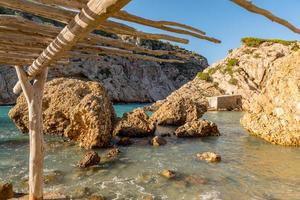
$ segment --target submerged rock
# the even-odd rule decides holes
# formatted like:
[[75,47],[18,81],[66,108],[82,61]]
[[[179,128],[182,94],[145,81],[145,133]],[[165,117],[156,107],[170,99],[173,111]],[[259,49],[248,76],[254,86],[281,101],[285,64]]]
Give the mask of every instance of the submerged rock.
[[83,158],[79,161],[78,166],[78,167],[82,168],[86,168],[91,166],[98,165],[100,162],[100,158],[97,152],[93,151],[89,151],[91,152],[86,153]]
[[144,196],[142,200],[152,200],[156,199],[152,196],[148,195],[149,196]]
[[187,122],[199,119],[207,110],[207,106],[206,104],[202,104],[191,99],[187,98],[183,98],[179,97],[179,98],[173,101],[167,101],[161,105],[157,111],[151,116],[151,120],[155,121],[157,124],[162,125],[182,125]]
[[[46,83],[43,101],[43,127],[44,133],[49,134],[62,135],[74,141],[79,142],[80,146],[89,149],[96,147],[105,147],[109,145],[111,137],[112,124],[115,114],[109,97],[103,86],[99,83],[93,82],[89,82],[73,79],[59,78]],[[23,133],[28,132],[28,113],[27,104],[23,93],[18,99],[16,105],[10,110],[9,115],[16,125]]]
[[164,170],[159,174],[166,178],[171,179],[176,177],[176,172],[171,170],[166,169]]
[[155,125],[150,119],[149,117],[143,109],[139,108],[132,111],[133,112],[125,113],[123,116],[117,123],[115,126],[113,133],[115,135],[123,137],[144,137],[153,135],[155,131],[156,126]]
[[207,161],[208,162],[220,162],[221,160],[221,156],[219,154],[212,152],[205,152],[203,153],[198,153],[197,156],[198,159]]
[[7,183],[1,184],[0,182],[0,200],[4,200],[9,199],[14,197],[13,186],[11,183]]
[[[71,199],[69,197],[58,192],[51,192],[47,193],[48,192],[44,193],[44,194],[43,198],[47,200],[67,200]],[[29,195],[23,194],[19,194],[14,198],[9,199],[12,200],[27,200],[29,199]]]
[[118,148],[114,148],[110,150],[109,150],[107,154],[107,157],[110,158],[114,158],[118,156],[121,152]]
[[167,144],[167,142],[163,137],[159,136],[155,136],[155,137],[151,139],[150,144],[154,146],[161,146]]
[[44,183],[47,184],[53,184],[61,182],[64,176],[63,172],[58,170],[54,170],[54,171],[49,172],[44,175]]
[[71,195],[73,199],[84,199],[88,196],[91,194],[89,193],[91,193],[89,188],[87,187],[77,187],[72,193]]
[[128,137],[123,137],[119,138],[119,140],[117,141],[117,145],[122,146],[128,146],[134,143],[129,139],[131,138]]
[[249,108],[241,120],[241,124],[252,134],[262,138],[269,142],[275,144],[295,146],[300,146],[300,53],[299,51],[283,59],[274,66],[273,73],[268,74],[269,78],[267,79],[265,85],[267,86],[263,89],[262,93],[254,97]]
[[193,186],[197,186],[202,185],[206,183],[206,180],[202,177],[198,175],[194,174],[196,175],[190,175],[184,178],[184,181],[188,184]]
[[220,136],[220,134],[216,124],[212,122],[207,120],[206,120],[201,119],[190,122],[188,122],[182,126],[178,127],[175,131],[175,135],[178,137],[196,137],[215,136]]
[[88,198],[86,199],[89,200],[106,200],[106,198],[100,195],[95,195],[91,196]]

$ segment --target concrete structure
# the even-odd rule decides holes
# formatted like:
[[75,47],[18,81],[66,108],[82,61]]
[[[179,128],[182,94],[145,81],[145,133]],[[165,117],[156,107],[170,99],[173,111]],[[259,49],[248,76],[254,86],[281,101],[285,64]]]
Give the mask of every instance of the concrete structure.
[[242,96],[240,95],[224,95],[220,96],[208,97],[209,108],[207,109],[212,110],[240,110],[242,106]]

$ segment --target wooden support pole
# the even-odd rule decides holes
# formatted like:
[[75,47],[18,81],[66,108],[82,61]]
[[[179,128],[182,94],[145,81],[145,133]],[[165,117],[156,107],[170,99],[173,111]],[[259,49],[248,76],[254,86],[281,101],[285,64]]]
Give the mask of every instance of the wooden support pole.
[[[29,115],[30,154],[29,165],[29,200],[43,200],[43,161],[44,157],[43,153],[44,149],[43,148],[42,105],[43,91],[49,65],[56,61],[62,56],[64,52],[68,51],[77,44],[79,40],[84,38],[99,25],[100,22],[105,20],[110,17],[113,13],[118,11],[127,4],[131,0],[90,0],[86,6],[82,10],[60,33],[56,38],[40,55],[32,64],[28,69],[28,73],[26,73],[22,67],[16,66],[16,70],[19,81],[17,85],[24,93],[28,105]],[[32,85],[30,80],[34,81]]]
[[[64,52],[68,51],[74,46],[82,39],[89,35],[99,24],[107,19],[117,12],[132,0],[90,0],[84,8],[75,17],[59,34],[48,46],[32,64],[28,69],[27,74],[32,78],[39,74],[43,68],[48,67],[52,63],[58,60],[62,56]],[[18,94],[21,89],[19,81],[14,88],[14,93]]]
[[43,142],[44,144],[43,136],[43,132],[42,107],[42,102],[44,87],[47,76],[47,68],[44,68],[40,74],[35,77],[33,84],[31,84],[23,68],[19,66],[15,67],[17,74],[18,78],[28,105],[29,117],[29,129],[30,145],[29,168],[29,200],[43,200],[43,171],[44,151]]

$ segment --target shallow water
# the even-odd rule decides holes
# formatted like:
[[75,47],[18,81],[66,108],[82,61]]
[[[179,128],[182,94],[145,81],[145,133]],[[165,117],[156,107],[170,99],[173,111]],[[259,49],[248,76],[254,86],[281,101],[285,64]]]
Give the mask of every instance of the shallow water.
[[[300,200],[300,148],[293,148],[271,145],[257,138],[250,136],[240,127],[239,122],[242,113],[236,112],[209,112],[204,117],[217,123],[222,134],[222,137],[199,139],[185,139],[167,138],[168,142],[166,146],[155,148],[148,145],[148,139],[141,139],[135,140],[135,145],[121,148],[122,153],[118,161],[107,163],[102,163],[99,167],[86,170],[80,170],[74,167],[85,151],[74,145],[63,143],[60,138],[46,137],[45,175],[51,174],[56,170],[59,174],[55,180],[49,179],[45,187],[48,191],[59,191],[73,195],[78,188],[89,187],[88,194],[101,194],[111,199],[142,199],[143,196],[152,195],[158,199],[181,200],[217,200],[222,199],[226,200],[245,199],[261,200],[265,199],[274,200],[282,199],[287,200]],[[16,190],[20,192],[26,192],[26,186],[28,158],[28,137],[19,133],[7,116],[8,107],[0,107],[0,181],[12,181]],[[195,154],[204,151],[215,151],[221,154],[223,162],[216,164],[211,164],[195,160]],[[157,174],[164,169],[173,169],[180,175],[176,180],[166,180]],[[128,105],[124,104],[115,106],[118,115],[121,116],[123,112],[131,110],[140,104]],[[172,128],[158,128],[158,133],[172,132]],[[104,155],[108,150],[98,150],[99,154]]]

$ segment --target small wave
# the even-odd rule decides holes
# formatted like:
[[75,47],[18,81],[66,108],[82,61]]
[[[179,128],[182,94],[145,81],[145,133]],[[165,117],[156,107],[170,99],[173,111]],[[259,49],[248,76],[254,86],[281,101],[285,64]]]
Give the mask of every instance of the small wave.
[[200,200],[222,200],[220,197],[220,192],[216,191],[211,191],[209,192],[205,192],[205,193],[200,195]]

